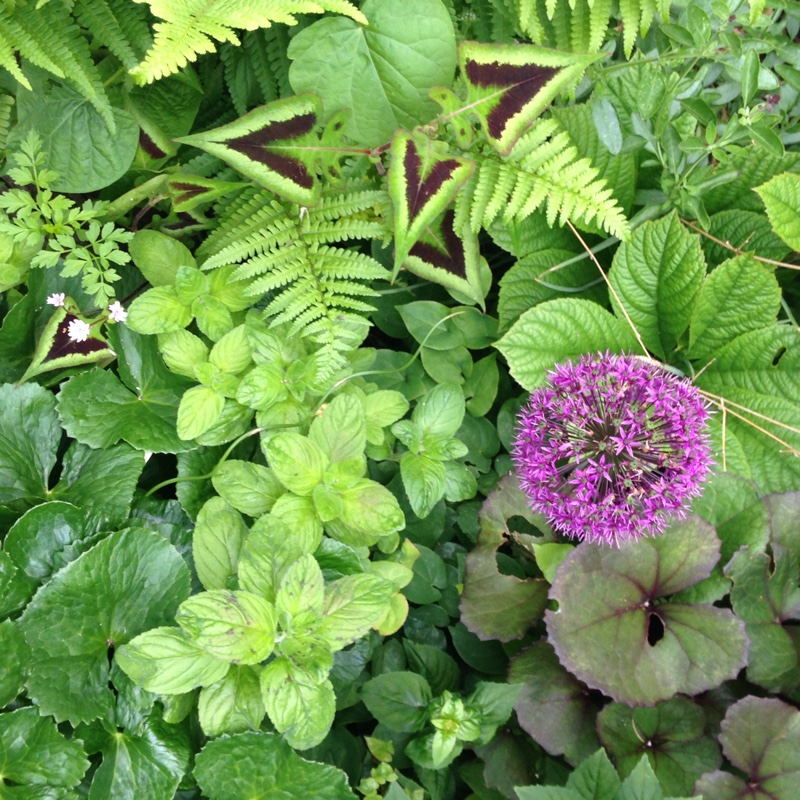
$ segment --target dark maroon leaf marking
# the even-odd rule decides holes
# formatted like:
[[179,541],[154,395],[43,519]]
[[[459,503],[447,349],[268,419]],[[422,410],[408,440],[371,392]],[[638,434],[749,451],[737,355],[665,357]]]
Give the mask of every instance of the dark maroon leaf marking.
[[166,157],[167,154],[158,147],[149,135],[142,130],[140,130],[139,143],[140,147],[151,157],[155,159],[160,159]]
[[175,198],[175,203],[179,204],[187,201],[210,190],[208,188],[195,184],[183,182],[171,182],[171,187],[183,193]]
[[455,170],[460,166],[459,162],[453,159],[438,161],[434,166],[425,180],[421,180],[420,170],[421,166],[421,160],[413,142],[409,141],[404,159],[404,164],[407,186],[406,191],[409,219],[409,224],[411,224],[427,201],[431,198],[452,175]]
[[74,341],[68,337],[68,327],[70,322],[78,319],[74,315],[68,314],[58,328],[55,335],[53,344],[42,363],[46,363],[56,359],[73,355],[86,355],[108,349],[107,343],[99,340],[90,338],[82,342]]
[[488,132],[492,137],[499,139],[510,119],[520,112],[527,103],[531,101],[542,87],[558,72],[557,68],[534,65],[512,65],[495,62],[479,63],[473,60],[466,60],[466,76],[473,85],[485,87],[508,87],[499,102],[487,115]]
[[252,160],[263,164],[275,172],[304,188],[311,189],[314,185],[313,177],[299,159],[276,153],[268,148],[278,142],[289,141],[313,130],[317,122],[316,113],[310,112],[284,121],[273,122],[260,129],[224,142],[227,146],[243,154]]
[[431,244],[418,241],[411,248],[409,255],[416,256],[423,261],[460,277],[466,280],[466,268],[464,246],[462,241],[455,231],[453,224],[455,215],[453,209],[448,209],[444,214],[441,226],[441,239],[444,246],[444,251]]

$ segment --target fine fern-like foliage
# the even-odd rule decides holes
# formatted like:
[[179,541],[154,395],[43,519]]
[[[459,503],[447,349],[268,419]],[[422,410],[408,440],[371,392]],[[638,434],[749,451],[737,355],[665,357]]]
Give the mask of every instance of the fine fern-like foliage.
[[152,39],[146,19],[146,9],[128,0],[75,0],[73,10],[76,19],[95,39],[115,55],[126,69],[131,69],[136,66],[152,44]]
[[629,230],[625,215],[605,182],[598,178],[598,172],[587,158],[580,158],[568,135],[553,118],[540,118],[517,143],[508,157],[504,160],[490,152],[478,161],[478,167],[457,199],[457,214],[468,215],[471,227],[476,232],[482,227],[487,228],[499,217],[505,222],[520,221],[541,207],[545,207],[547,220],[550,225],[570,220],[579,226],[593,224],[622,239],[627,238]]
[[[612,7],[612,0],[503,0],[508,11],[516,20],[519,30],[534,43],[574,52],[598,52],[606,36]],[[620,0],[618,5],[623,27],[623,43],[626,56],[630,57],[638,34],[644,35],[648,31],[657,12],[665,19],[669,18],[669,0]]]
[[153,14],[162,21],[155,24],[155,39],[153,47],[142,62],[130,72],[135,79],[143,84],[176,72],[201,54],[215,52],[215,42],[229,42],[238,46],[240,40],[234,29],[253,30],[270,26],[274,23],[297,24],[296,14],[330,11],[347,15],[363,24],[367,24],[367,20],[355,6],[346,0],[261,0],[256,4],[243,0],[136,0],[148,4]]
[[363,186],[327,190],[316,207],[309,209],[290,203],[280,203],[270,191],[250,189],[228,207],[219,227],[206,241],[198,253],[205,271],[238,263],[231,280],[251,279],[249,291],[254,297],[265,295],[268,301],[264,312],[274,325],[288,324],[288,336],[302,335],[320,347],[318,362],[322,371],[330,374],[341,367],[343,354],[351,349],[354,336],[368,327],[365,315],[374,309],[365,299],[377,295],[370,285],[375,280],[388,278],[389,274],[375,259],[356,250],[335,246],[339,242],[375,239],[386,240],[390,235],[385,218],[388,213],[388,197],[386,192]]
[[11,112],[14,105],[14,98],[9,95],[0,95],[0,152],[5,150],[10,129],[11,117]]

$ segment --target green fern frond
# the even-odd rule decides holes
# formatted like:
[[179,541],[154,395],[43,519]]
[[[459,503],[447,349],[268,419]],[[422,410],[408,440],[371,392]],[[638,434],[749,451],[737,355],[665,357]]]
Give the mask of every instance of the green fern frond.
[[330,11],[345,14],[365,25],[368,21],[357,8],[346,0],[261,0],[256,4],[241,0],[136,0],[148,3],[153,14],[164,21],[156,23],[154,45],[145,58],[131,73],[138,82],[147,83],[175,72],[196,59],[198,55],[215,51],[217,42],[240,43],[235,29],[253,30],[269,26],[275,22],[293,25],[297,23],[296,14]]
[[26,88],[31,87],[18,68],[9,64],[9,53],[14,59],[14,52],[18,50],[21,56],[54,75],[72,84],[95,108],[112,131],[116,129],[110,104],[100,75],[92,60],[88,44],[81,31],[65,13],[59,3],[50,3],[39,9],[30,3],[25,5],[17,5],[12,12],[0,5],[0,61]]
[[290,96],[293,92],[289,80],[289,70],[291,63],[287,54],[290,40],[289,29],[285,26],[274,26],[260,31],[265,45],[265,52],[278,89],[278,97]]
[[7,139],[10,128],[11,116],[11,112],[15,102],[13,97],[9,95],[0,95],[0,152],[6,149]]
[[232,264],[238,265],[231,280],[249,280],[248,293],[254,296],[266,295],[267,303],[264,314],[276,325],[288,324],[289,336],[302,335],[319,347],[318,370],[330,375],[343,365],[343,354],[353,347],[354,333],[369,324],[364,316],[373,309],[367,300],[377,294],[370,285],[377,279],[387,279],[390,273],[374,259],[356,250],[335,246],[336,242],[388,238],[389,201],[387,193],[359,183],[344,189],[327,189],[316,207],[307,209],[291,203],[279,203],[273,194],[264,190],[247,190],[231,203],[217,230],[209,238],[202,254],[202,268],[206,270]]
[[548,224],[564,224],[568,219],[578,225],[593,223],[620,238],[627,238],[628,224],[623,212],[607,185],[597,177],[598,172],[587,158],[580,158],[567,133],[552,119],[539,119],[504,161],[491,154],[479,162],[478,168],[459,199],[459,203],[468,203],[471,226],[476,233],[481,227],[488,228],[498,216],[505,222],[520,221],[544,205]]
[[75,17],[86,30],[100,43],[109,49],[121,62],[128,69],[132,68],[139,62],[139,57],[135,52],[107,0],[76,0],[74,8]]
[[149,14],[147,8],[130,0],[108,0],[109,5],[126,40],[139,58],[143,58],[147,51],[152,47],[153,39],[149,21]]

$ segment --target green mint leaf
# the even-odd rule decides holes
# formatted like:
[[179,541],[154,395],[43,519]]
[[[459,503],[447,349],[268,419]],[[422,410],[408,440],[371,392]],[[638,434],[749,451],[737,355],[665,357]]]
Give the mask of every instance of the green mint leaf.
[[165,285],[149,289],[131,303],[126,324],[134,331],[141,334],[159,334],[179,330],[187,327],[193,318],[192,310],[180,301],[173,285]]
[[282,737],[268,733],[252,732],[210,741],[196,757],[195,775],[202,790],[212,800],[249,800],[262,794],[267,786],[269,791],[278,792],[286,800],[356,800],[356,796],[349,787],[346,774],[336,767],[303,759],[295,753]]
[[37,594],[25,610],[20,623],[31,650],[31,672],[28,681],[29,694],[43,714],[52,714],[57,720],[90,721],[107,713],[113,705],[114,696],[109,686],[109,647],[117,648],[142,631],[171,621],[179,605],[189,594],[189,570],[175,548],[159,535],[139,529],[131,529],[109,536],[56,574]]
[[441,436],[453,436],[460,427],[464,417],[465,409],[463,392],[459,386],[452,384],[439,384],[423,396],[416,406],[412,415],[412,420],[426,435]]
[[258,730],[265,714],[265,709],[261,694],[259,679],[260,671],[257,667],[233,665],[225,676],[215,683],[203,687],[198,698],[198,710],[200,725],[206,735],[210,737],[252,730]]
[[159,231],[147,229],[136,232],[128,247],[134,263],[153,287],[174,285],[176,274],[179,266],[195,266],[195,261],[189,249],[180,241]]
[[329,680],[318,681],[295,667],[288,659],[279,658],[266,666],[261,673],[261,688],[264,704],[270,719],[277,730],[282,733],[288,744],[297,749],[307,749],[320,743],[328,733],[332,725],[335,713],[336,700],[332,685]]
[[[396,537],[396,533],[405,527],[405,518],[396,498],[389,489],[375,481],[362,479],[349,488],[341,492],[342,508],[339,520],[347,527],[349,536],[341,540],[353,546],[371,545],[379,542],[384,538],[388,541]],[[331,528],[329,534],[338,538],[342,538]],[[382,552],[391,552],[395,547],[386,550],[381,544]]]
[[134,638],[116,652],[115,658],[120,667],[137,685],[157,694],[174,695],[182,694],[200,686],[212,685],[223,678],[231,665],[227,660],[220,659],[208,653],[182,629],[173,627],[162,627],[149,630]]
[[316,485],[322,482],[329,460],[320,447],[308,438],[296,433],[285,432],[276,434],[269,439],[266,449],[269,465],[278,479],[290,491],[301,496],[309,496]]
[[438,501],[442,499],[447,487],[447,473],[444,465],[440,460],[432,458],[426,455],[418,455],[409,452],[402,455],[400,462],[402,480],[411,507],[420,520],[428,516]]
[[216,423],[223,411],[225,404],[224,396],[211,387],[201,385],[192,388],[185,392],[178,407],[176,427],[179,438],[184,441],[191,440],[207,432]]
[[219,658],[242,664],[256,664],[266,659],[273,650],[277,623],[276,611],[272,604],[255,594],[245,591],[213,590],[196,595],[182,603],[175,619],[205,651]]
[[[52,720],[40,716],[36,708],[22,708],[15,711],[0,714],[0,751],[3,763],[3,787],[8,782],[20,792],[14,791],[12,796],[27,797],[62,797],[79,783],[89,766],[81,741],[77,738],[67,739],[61,734]],[[47,788],[48,794],[32,794],[38,789]]]
[[269,511],[277,500],[285,491],[281,483],[270,469],[259,464],[233,459],[229,459],[216,467],[212,476],[212,483],[219,495],[238,511],[254,518],[258,518]]
[[191,306],[194,301],[200,297],[207,294],[210,288],[208,276],[194,266],[180,265],[176,271],[174,284],[176,296],[181,303],[186,306]]
[[315,418],[310,428],[309,439],[318,446],[331,462],[338,462],[362,457],[366,446],[366,423],[363,406],[356,397],[349,395],[339,395],[324,408],[321,415]]
[[230,588],[235,577],[243,544],[248,536],[248,530],[239,512],[220,497],[213,497],[204,504],[197,516],[193,539],[193,552],[196,569],[201,582],[207,590]]
[[326,591],[323,610],[324,616],[318,632],[329,644],[333,652],[341,649],[367,633],[370,629],[382,620],[389,608],[390,600],[395,593],[393,584],[375,575],[363,574],[346,576],[333,583]]
[[158,348],[166,366],[172,372],[191,379],[196,379],[196,369],[207,361],[209,351],[202,339],[186,330],[181,329],[158,335]]
[[282,576],[276,593],[275,608],[280,615],[287,615],[290,619],[304,612],[310,612],[316,615],[322,615],[325,591],[323,575],[318,563],[312,555],[305,554],[287,568]]
[[239,325],[223,336],[214,346],[209,356],[209,361],[222,371],[231,375],[238,375],[252,364],[251,348],[248,340],[245,325]]
[[674,213],[654,222],[645,222],[635,230],[629,241],[621,244],[615,255],[608,277],[615,294],[611,292],[611,301],[618,318],[622,317],[621,304],[638,330],[646,347],[664,360],[675,348],[679,338],[688,325],[705,273],[705,260],[697,236],[688,232]]

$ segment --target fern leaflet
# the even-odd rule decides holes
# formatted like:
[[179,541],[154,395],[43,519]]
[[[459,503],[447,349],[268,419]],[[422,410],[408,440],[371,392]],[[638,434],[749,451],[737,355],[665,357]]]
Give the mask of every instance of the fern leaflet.
[[587,158],[580,158],[568,135],[553,118],[538,120],[518,142],[507,159],[503,160],[491,154],[480,160],[476,171],[457,200],[460,206],[466,204],[472,228],[476,232],[482,227],[486,228],[500,215],[504,222],[520,221],[544,205],[548,224],[563,223],[568,219],[579,225],[593,222],[623,240],[628,234],[628,225],[622,210],[604,181],[597,179],[598,172]]
[[269,26],[276,22],[292,25],[296,24],[296,14],[330,11],[345,14],[366,25],[367,21],[361,12],[347,0],[261,0],[256,5],[245,0],[136,0],[148,3],[153,14],[164,21],[155,24],[156,35],[153,47],[142,62],[130,72],[140,83],[147,83],[175,72],[196,59],[199,54],[215,52],[215,41],[239,44],[239,39],[234,29],[253,30]]

